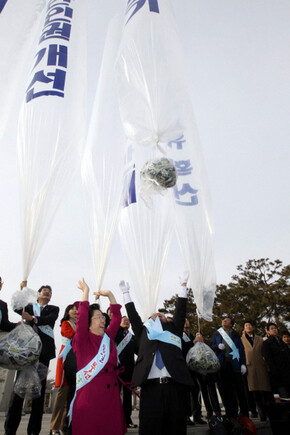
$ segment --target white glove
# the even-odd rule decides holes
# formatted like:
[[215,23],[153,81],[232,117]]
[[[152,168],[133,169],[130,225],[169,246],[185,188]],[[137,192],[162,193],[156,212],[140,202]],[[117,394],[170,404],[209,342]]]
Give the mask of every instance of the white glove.
[[187,286],[187,282],[189,277],[189,271],[185,271],[179,276],[179,280],[181,285],[186,284]]
[[123,279],[121,282],[120,280],[119,286],[121,290],[121,291],[123,294],[128,293],[129,293],[130,288],[129,283],[125,283],[125,282]]
[[222,343],[221,342],[218,346],[218,347],[220,350],[224,350],[225,349],[225,345]]
[[247,371],[247,370],[246,366],[242,364],[241,367],[241,374],[244,375]]

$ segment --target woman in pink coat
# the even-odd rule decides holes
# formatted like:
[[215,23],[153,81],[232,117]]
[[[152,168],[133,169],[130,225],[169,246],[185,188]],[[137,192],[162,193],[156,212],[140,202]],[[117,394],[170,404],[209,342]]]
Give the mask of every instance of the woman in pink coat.
[[117,352],[114,342],[121,320],[120,305],[118,305],[112,292],[106,290],[95,293],[97,297],[104,296],[109,298],[112,315],[112,320],[107,330],[105,330],[105,318],[99,308],[99,304],[88,305],[89,289],[83,278],[79,283],[79,287],[83,292],[83,297],[78,309],[77,327],[73,342],[73,349],[76,355],[78,371],[77,376],[77,388],[76,395],[72,410],[72,435],[123,435],[126,431],[126,426],[118,383]]

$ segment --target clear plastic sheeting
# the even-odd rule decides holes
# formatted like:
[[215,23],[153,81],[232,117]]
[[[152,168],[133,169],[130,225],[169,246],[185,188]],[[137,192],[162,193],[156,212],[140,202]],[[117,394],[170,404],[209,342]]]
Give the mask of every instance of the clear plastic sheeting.
[[19,74],[23,78],[27,78],[29,71],[31,65],[28,60],[33,58],[31,51],[40,26],[41,21],[45,8],[46,0],[30,0],[25,2],[22,0],[9,0],[4,4],[3,0],[0,5],[0,109],[0,141],[4,133],[9,119],[12,114],[12,108],[16,115],[13,113],[17,120],[18,113],[16,109],[18,102],[20,105],[27,83],[23,80],[19,80]]
[[41,396],[41,390],[42,386],[41,381],[46,377],[47,373],[47,368],[43,363],[38,363],[38,365],[28,366],[21,370],[18,376],[14,385],[14,392],[19,396],[24,399],[24,398],[28,399],[32,399],[32,400]]
[[37,302],[37,299],[39,295],[40,294],[36,291],[26,287],[24,287],[23,290],[17,291],[12,294],[11,299],[11,306],[13,310],[14,311],[23,309],[30,303],[32,304]]
[[[131,286],[135,293],[140,307],[142,311],[144,320],[148,318],[152,313],[156,311],[156,307],[162,274],[166,261],[170,244],[173,227],[173,222],[171,206],[168,196],[153,195],[150,207],[143,201],[138,193],[138,179],[136,179],[136,192],[128,191],[128,197],[136,194],[136,201],[123,208],[119,227],[121,239],[124,251],[128,259],[133,284]],[[138,171],[137,163],[136,167]]]
[[214,263],[214,232],[212,218],[211,204],[207,178],[194,118],[190,101],[187,101],[187,108],[183,117],[185,126],[183,134],[168,143],[168,151],[170,158],[174,161],[178,175],[178,179],[174,189],[174,206],[175,228],[186,269],[190,271],[189,286],[192,288],[198,316],[210,321],[212,320],[212,309],[215,297],[216,283],[216,277]]
[[213,373],[219,371],[220,365],[218,358],[214,352],[209,346],[202,342],[197,342],[193,347],[189,349],[186,358],[186,362],[188,366],[191,370],[201,374],[205,375],[209,373]]
[[[215,289],[215,273],[213,261],[213,230],[211,220],[210,201],[202,156],[188,92],[185,62],[169,0],[151,0],[139,2],[128,0],[124,25],[116,67],[116,71],[119,87],[119,103],[122,122],[131,150],[131,159],[127,161],[126,186],[126,206],[122,212],[120,228],[123,245],[127,253],[137,295],[146,316],[154,311],[163,267],[166,258],[171,232],[172,218],[174,218],[175,226],[186,268],[190,271],[190,280],[199,316],[211,321]],[[154,195],[150,204],[145,205],[140,196],[140,172],[149,159],[170,158],[178,173],[177,183],[165,196]]]
[[[23,255],[23,280],[27,279],[45,239],[56,211],[70,180],[81,162],[81,153],[84,140],[84,134],[86,107],[86,1],[71,1],[59,0],[55,8],[55,2],[48,2],[39,37],[39,42],[35,49],[35,58],[27,85],[25,98],[20,113],[18,129],[18,154],[23,217],[23,241],[22,245]],[[51,20],[65,21],[61,31],[56,31],[55,26],[51,26]]]
[[122,22],[119,16],[111,20],[106,42],[98,87],[93,108],[87,142],[87,146],[82,164],[82,173],[85,195],[95,270],[96,289],[100,290],[117,224],[122,204],[124,155],[125,137],[121,125],[118,107],[114,71],[114,66]]
[[0,366],[9,369],[19,369],[33,364],[37,362],[41,353],[42,345],[41,341],[38,335],[31,326],[22,323],[15,328],[0,341]]

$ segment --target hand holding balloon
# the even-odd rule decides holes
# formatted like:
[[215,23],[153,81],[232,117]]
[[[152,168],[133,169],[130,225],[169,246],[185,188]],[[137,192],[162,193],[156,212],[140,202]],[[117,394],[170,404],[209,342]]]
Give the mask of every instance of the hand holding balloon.
[[109,290],[101,290],[97,292],[94,292],[95,297],[96,295],[96,300],[101,296],[109,297],[108,298],[111,304],[117,304],[116,300],[113,293]]

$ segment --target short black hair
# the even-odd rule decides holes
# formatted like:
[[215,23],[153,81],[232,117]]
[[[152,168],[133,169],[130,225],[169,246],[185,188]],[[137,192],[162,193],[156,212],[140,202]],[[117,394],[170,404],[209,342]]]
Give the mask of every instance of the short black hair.
[[270,330],[270,326],[274,325],[272,326],[274,326],[278,329],[277,325],[275,324],[276,323],[270,322],[266,325],[266,330],[269,331]]
[[234,322],[234,321],[232,317],[228,315],[224,315],[223,318],[223,320],[227,318],[228,318],[231,320],[231,324],[233,328]]
[[95,310],[100,310],[100,305],[96,303],[94,303],[89,306],[88,318],[89,326],[91,322],[91,319]]
[[281,334],[281,337],[285,335],[288,336],[290,336],[290,332],[288,330],[284,330]]
[[243,323],[244,327],[246,323],[248,323],[252,325],[254,328],[255,325],[253,321],[251,320],[245,320]]
[[39,294],[41,292],[43,288],[48,288],[52,294],[52,289],[50,285],[42,285],[38,291]]

